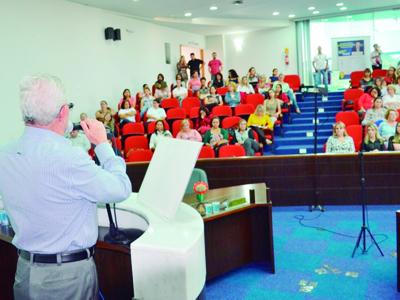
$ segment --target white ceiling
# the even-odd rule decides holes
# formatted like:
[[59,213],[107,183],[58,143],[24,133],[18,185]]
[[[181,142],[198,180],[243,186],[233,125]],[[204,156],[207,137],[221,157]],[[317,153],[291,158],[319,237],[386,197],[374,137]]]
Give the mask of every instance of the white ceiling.
[[[295,14],[295,19],[322,17],[359,12],[367,12],[384,8],[400,8],[400,0],[244,0],[242,5],[234,5],[232,0],[69,0],[69,1],[116,12],[165,26],[176,28],[182,30],[205,35],[211,35],[244,31],[250,31],[268,28],[289,26],[290,22],[288,14]],[[341,1],[348,10],[342,11],[335,5]],[[313,6],[320,12],[317,16],[306,8]],[[185,12],[192,12],[192,17],[184,17]],[[217,6],[219,10],[211,11],[209,6]],[[278,16],[271,15],[275,11],[279,12]]]

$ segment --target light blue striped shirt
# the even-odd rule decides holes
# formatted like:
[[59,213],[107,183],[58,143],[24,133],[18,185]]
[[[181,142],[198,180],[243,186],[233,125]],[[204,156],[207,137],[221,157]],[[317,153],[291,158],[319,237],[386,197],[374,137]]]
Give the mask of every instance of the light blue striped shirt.
[[94,149],[102,167],[96,165],[87,153],[78,148],[72,146],[69,140],[51,131],[27,126],[24,133],[20,139],[0,150],[0,192],[6,210],[10,217],[11,224],[15,232],[15,236],[12,242],[18,248],[37,253],[58,253],[86,248],[95,244],[98,237],[97,202],[116,202],[124,200],[130,195],[132,188],[130,181],[127,175],[125,162],[121,158],[116,156],[108,142],[99,145]]

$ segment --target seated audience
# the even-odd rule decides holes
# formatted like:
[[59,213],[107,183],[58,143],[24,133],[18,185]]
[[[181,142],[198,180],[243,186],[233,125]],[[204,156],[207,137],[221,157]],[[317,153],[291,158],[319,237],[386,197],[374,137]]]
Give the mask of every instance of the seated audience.
[[[245,76],[243,76],[240,83],[237,88],[237,91],[241,93],[250,94],[254,94],[254,89],[252,85],[250,83],[249,85],[248,78]],[[257,83],[258,81],[258,76],[257,78]]]
[[275,87],[275,97],[280,100],[281,100],[283,104],[289,104],[290,102],[290,101],[287,95],[282,91],[282,87],[281,84],[277,84]]
[[269,77],[270,81],[270,82],[274,83],[274,82],[279,80],[279,72],[277,68],[274,68],[272,71],[272,76]]
[[270,89],[268,93],[268,96],[264,102],[264,109],[266,113],[267,114],[268,114],[270,118],[272,123],[275,123],[280,116],[281,118],[281,109],[280,100],[279,100],[275,97],[275,93],[274,90]]
[[180,74],[181,80],[181,82],[182,80],[184,84],[182,85],[186,87],[188,79],[188,75],[187,72],[188,66],[185,60],[185,58],[182,54],[182,57],[181,55],[179,61],[177,64],[177,71],[179,76]]
[[91,143],[90,142],[84,133],[74,127],[67,138],[71,141],[72,146],[77,147],[81,149],[85,152],[87,152],[89,151],[91,147]]
[[372,108],[368,109],[362,122],[362,125],[366,125],[370,123],[377,123],[377,122],[385,119],[386,110],[383,106],[383,102],[382,98],[378,97],[373,100],[373,104]]
[[230,82],[228,85],[228,91],[225,96],[225,103],[231,107],[235,107],[240,104],[241,99],[240,94],[240,93],[236,91],[236,85],[234,82]]
[[110,133],[112,135],[114,135],[115,127],[115,123],[114,119],[110,113],[106,113],[105,118],[104,116],[104,121],[103,123],[107,134]]
[[[257,85],[259,81],[259,77],[256,72],[256,69],[253,67],[251,67],[248,72],[247,79],[248,79],[248,83],[253,87],[253,92],[254,94],[254,89]],[[243,81],[243,78],[242,79]]]
[[387,93],[383,98],[382,96],[384,107],[389,109],[400,109],[400,95],[396,95],[396,90],[395,86],[391,84],[387,88]]
[[154,85],[155,89],[154,96],[155,98],[159,98],[163,99],[171,97],[170,96],[170,90],[165,80],[164,79],[164,75],[160,73],[157,77],[157,80]]
[[239,122],[238,130],[237,128],[234,132],[233,141],[236,144],[242,145],[244,147],[246,154],[246,156],[254,156],[254,154],[262,149],[263,145],[262,143],[259,143],[255,140],[254,136],[253,131],[251,128],[247,128],[246,120],[242,119]]
[[360,81],[360,87],[363,89],[367,89],[365,88],[369,87],[373,86],[374,82],[372,75],[371,69],[367,68],[364,70],[364,75],[362,79]]
[[200,134],[197,130],[193,129],[190,128],[190,123],[188,119],[184,119],[181,123],[181,129],[175,138],[180,139],[194,141],[201,142],[202,140],[202,138]]
[[141,99],[140,106],[140,115],[142,118],[147,111],[147,110],[153,106],[153,101],[155,98],[151,95],[151,91],[149,87],[147,86],[145,87],[144,88],[144,94]]
[[345,124],[342,122],[338,122],[333,125],[333,135],[329,137],[326,146],[326,152],[329,153],[351,153],[355,152],[355,148],[353,139],[349,136],[348,135],[345,128]]
[[388,145],[388,150],[391,151],[400,151],[400,123],[399,121],[396,125],[395,134],[389,138]]
[[400,95],[400,78],[399,76],[396,80],[397,84],[395,86],[397,96],[398,95]]
[[177,81],[180,80],[181,82],[181,86],[186,88],[186,82],[182,80],[182,78],[181,74],[176,74],[175,79],[175,84],[172,85],[172,90],[176,88],[177,86]]
[[257,87],[258,93],[263,95],[264,96],[264,100],[268,95],[268,92],[271,88],[271,84],[267,82],[267,80],[265,76],[260,76],[260,79]]
[[88,117],[86,113],[81,113],[80,116],[80,121],[85,121]]
[[149,147],[152,151],[153,150],[157,147],[157,145],[162,138],[170,138],[173,136],[172,135],[169,130],[165,130],[163,121],[161,120],[157,120],[155,126],[155,130],[153,134],[151,135],[149,143]]
[[386,74],[385,80],[388,85],[391,84],[395,83],[396,77],[396,69],[392,66],[390,67],[389,68],[387,72],[387,76]]
[[383,96],[387,94],[387,85],[385,80],[381,77],[376,77],[374,83],[374,87],[378,88],[380,91],[381,96]]
[[215,80],[212,81],[212,86],[214,86],[216,88],[224,87],[225,85],[222,73],[217,73],[215,77]]
[[193,94],[197,94],[198,92],[201,87],[201,82],[198,75],[197,71],[196,70],[193,74],[193,75],[189,81],[188,86],[188,90],[191,90]]
[[296,113],[301,113],[300,109],[297,103],[297,101],[295,95],[293,91],[290,87],[288,83],[284,82],[284,77],[286,77],[282,74],[279,74],[278,80],[273,83],[273,89],[275,92],[277,84],[280,84],[282,88],[282,92],[286,94],[289,98],[290,102],[289,104],[293,105],[296,111]]
[[204,77],[202,77],[200,81],[201,83],[200,90],[199,88],[198,95],[200,100],[204,100],[207,96],[209,94],[209,90],[207,86],[206,78]]
[[366,126],[366,128],[367,132],[364,139],[362,146],[363,151],[367,152],[371,152],[384,151],[384,141],[380,136],[378,128],[375,124],[371,123]]
[[384,140],[386,142],[388,142],[389,138],[395,134],[395,130],[397,122],[396,121],[398,114],[396,110],[392,109],[388,109],[385,115],[385,120],[380,123],[379,128],[379,132],[381,136]]
[[234,69],[230,69],[228,72],[228,76],[227,85],[231,82],[234,82],[232,83],[238,84],[239,82],[239,77],[237,73]]
[[358,103],[359,110],[358,112],[360,116],[364,116],[364,115],[367,110],[372,108],[374,101],[377,97],[380,97],[380,92],[378,88],[372,87],[367,87],[365,93],[359,98]]
[[118,115],[120,119],[120,128],[121,128],[126,124],[135,122],[135,120],[136,110],[132,107],[131,106],[129,100],[125,100],[122,105],[121,109],[119,110]]
[[204,102],[204,106],[210,111],[212,111],[212,108],[219,105],[223,105],[223,101],[221,95],[218,95],[216,92],[216,88],[213,86],[211,86],[210,89],[210,93],[205,97]]
[[200,107],[199,112],[198,118],[196,119],[195,126],[196,130],[202,135],[204,135],[211,127],[210,128],[211,120],[209,110],[205,107]]
[[263,105],[259,104],[256,108],[255,112],[249,116],[249,118],[247,122],[247,126],[251,127],[258,134],[260,142],[264,145],[270,144],[273,142],[270,140],[265,138],[265,135],[264,130],[268,130],[273,131],[274,124],[267,113],[265,112],[264,107]]
[[122,97],[119,102],[118,105],[118,109],[120,109],[124,101],[127,100],[130,102],[131,107],[134,107],[134,109],[136,105],[136,101],[131,95],[131,93],[129,89],[125,89],[123,92]]
[[[148,84],[143,84],[142,87],[142,91],[139,91],[136,95],[136,102],[140,103],[141,105],[141,101],[143,96],[145,92],[145,89],[150,87],[149,86]],[[151,92],[151,89],[150,90]]]
[[176,83],[176,87],[173,89],[172,93],[173,97],[178,99],[180,103],[181,104],[182,104],[182,100],[188,96],[188,91],[183,85],[182,87],[182,83],[180,79],[177,79]]
[[153,100],[153,106],[147,110],[147,122],[151,122],[159,120],[164,120],[166,117],[166,113],[164,109],[160,107],[161,98],[157,98]]
[[216,155],[218,155],[218,151],[221,146],[229,144],[228,143],[228,133],[229,132],[224,129],[220,128],[220,121],[218,117],[213,117],[211,121],[211,123],[212,127],[205,133],[203,140],[204,144],[213,148],[216,153]]
[[115,114],[114,110],[109,107],[107,101],[103,100],[100,103],[100,111],[99,109],[96,113],[96,119],[101,122],[103,123],[104,121],[104,117],[106,113],[111,113],[111,115],[113,115]]

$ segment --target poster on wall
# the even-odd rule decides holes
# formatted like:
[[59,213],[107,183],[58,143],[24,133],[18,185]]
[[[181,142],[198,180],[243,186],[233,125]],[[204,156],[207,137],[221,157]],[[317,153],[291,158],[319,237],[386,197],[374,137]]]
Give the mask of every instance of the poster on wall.
[[362,70],[369,67],[369,50],[370,37],[356,37],[351,38],[347,37],[348,38],[338,38],[332,39],[333,67],[335,69],[343,76],[347,76],[353,71]]

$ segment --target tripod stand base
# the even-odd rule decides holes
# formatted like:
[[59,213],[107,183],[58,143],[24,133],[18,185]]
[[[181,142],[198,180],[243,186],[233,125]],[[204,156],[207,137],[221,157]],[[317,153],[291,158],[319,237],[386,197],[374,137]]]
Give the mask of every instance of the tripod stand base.
[[384,255],[378,244],[373,236],[371,232],[367,226],[362,226],[360,232],[355,246],[352,255],[352,257],[353,259],[356,251],[360,246],[361,238],[363,242],[363,243],[361,247],[362,251],[362,255],[363,254],[367,253],[366,242],[366,232],[368,233],[372,241],[372,242],[377,248],[381,255],[381,256],[385,256]]

